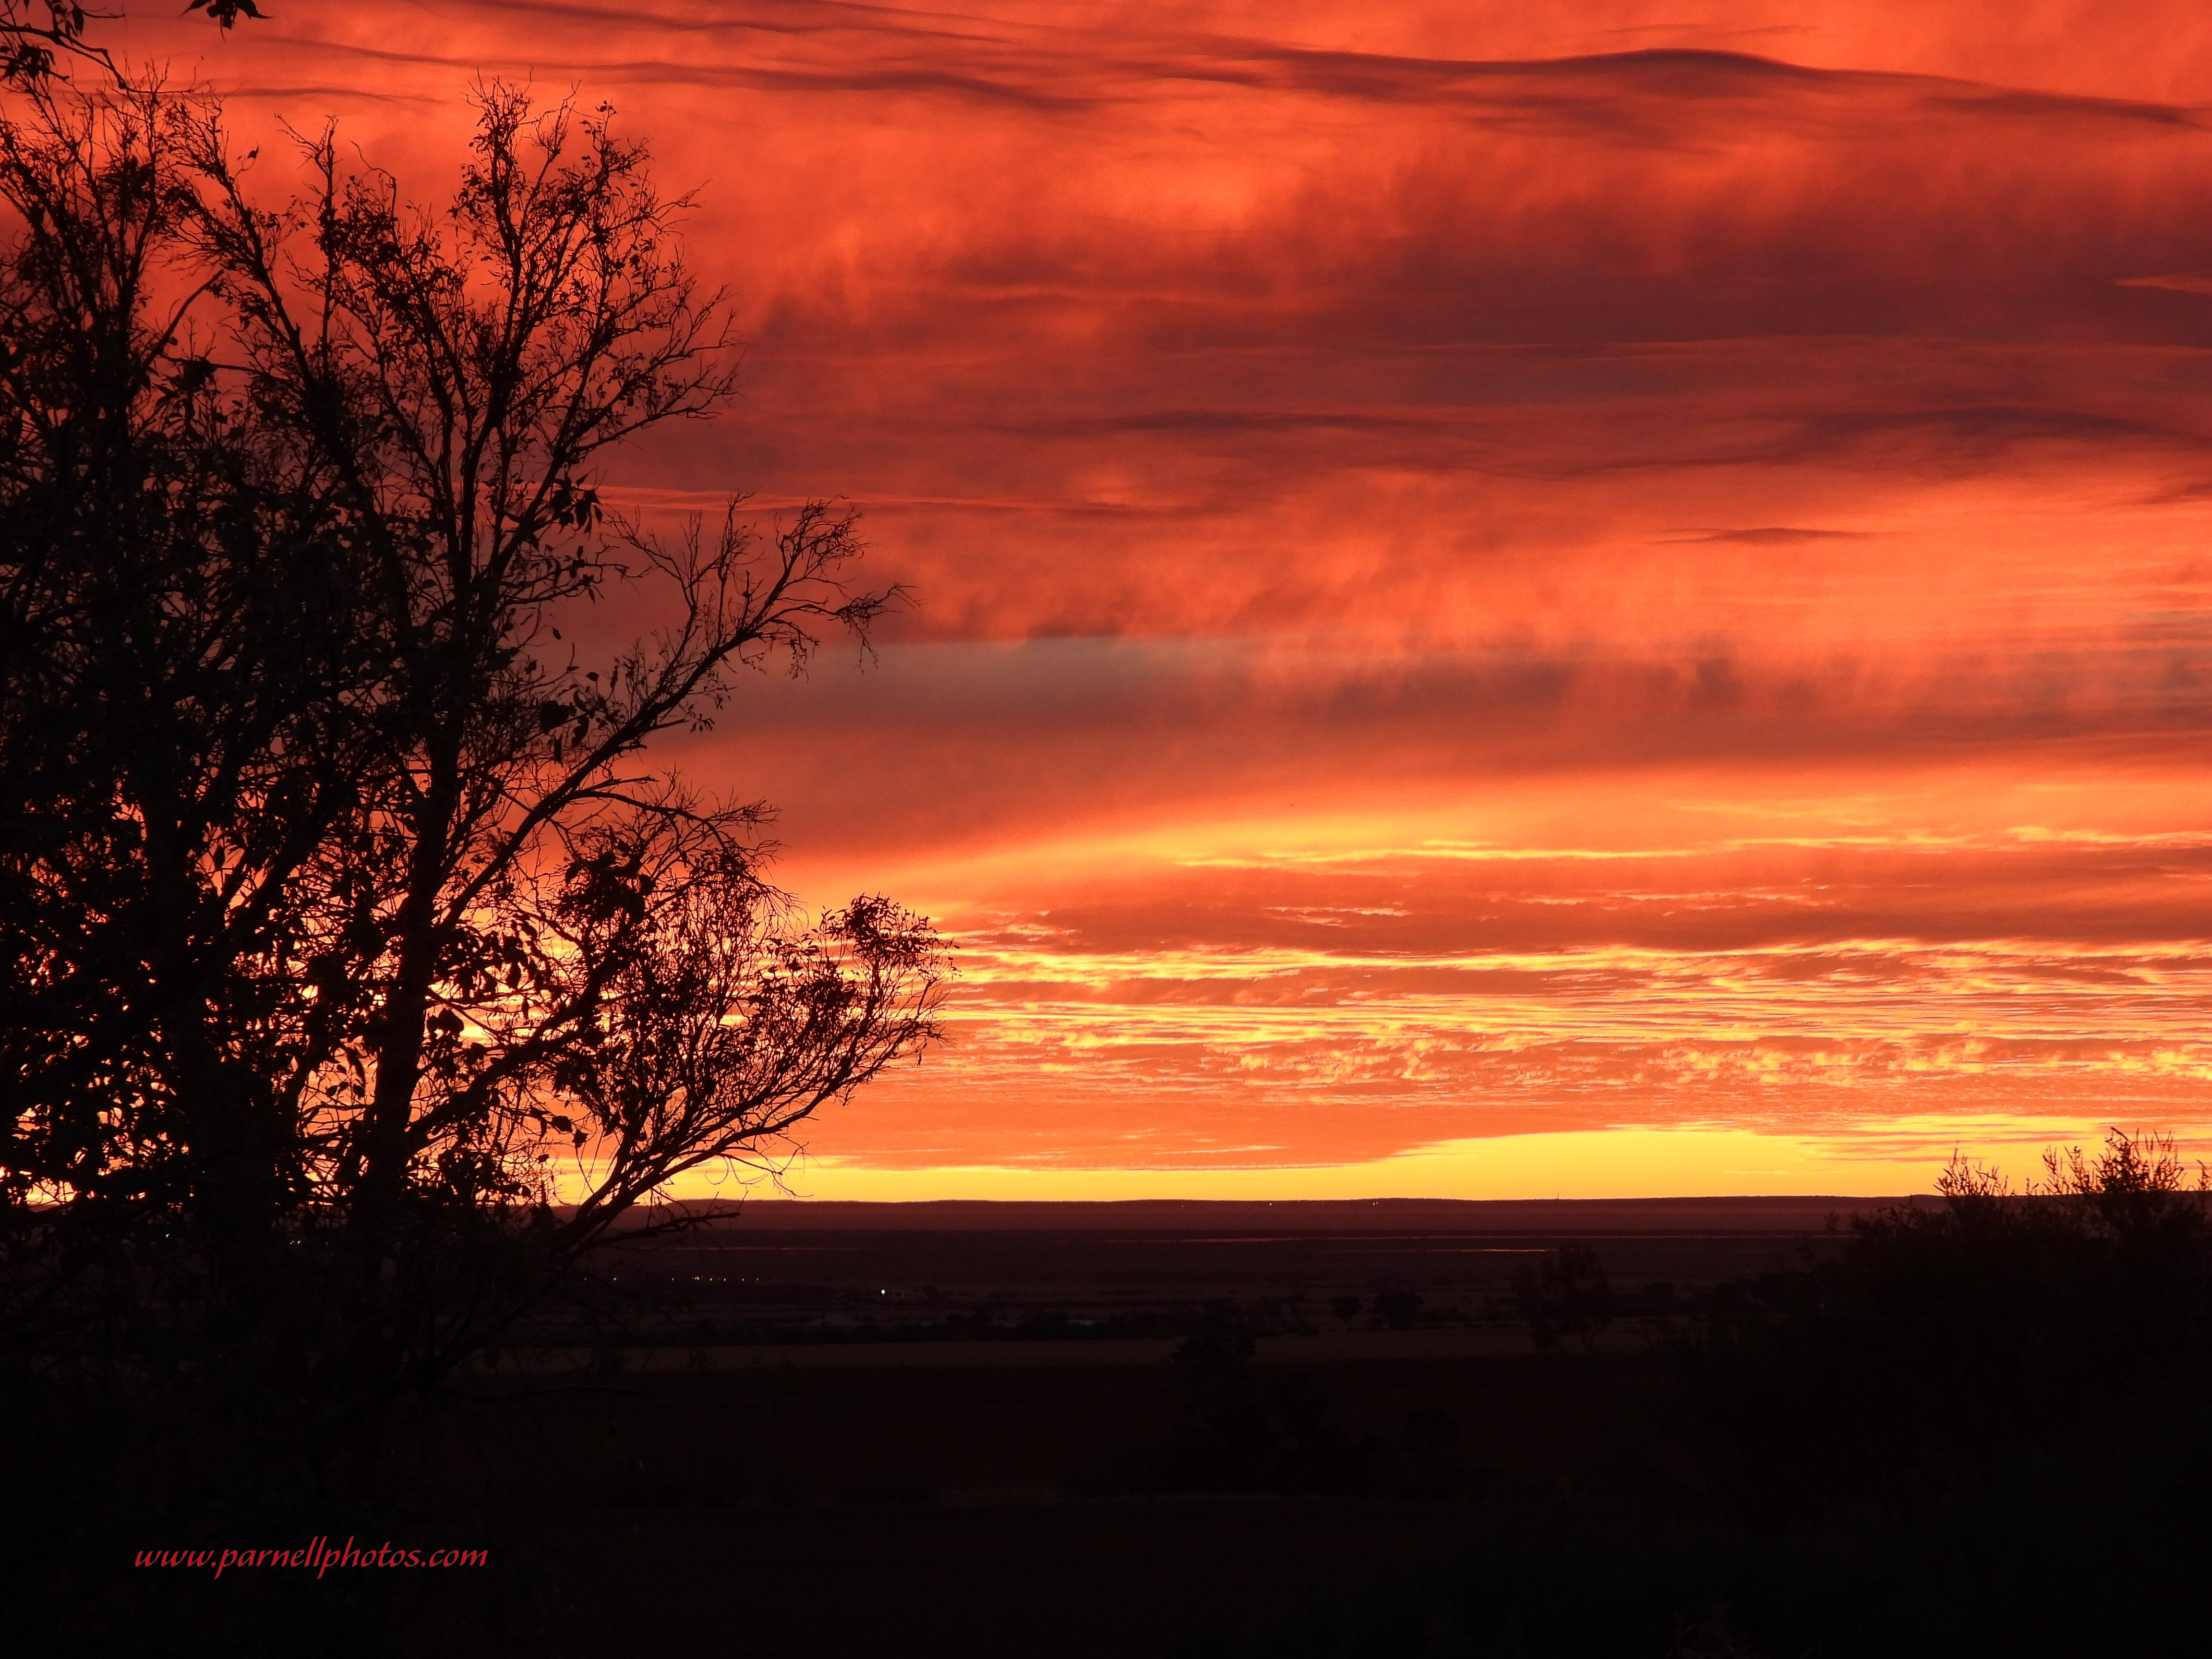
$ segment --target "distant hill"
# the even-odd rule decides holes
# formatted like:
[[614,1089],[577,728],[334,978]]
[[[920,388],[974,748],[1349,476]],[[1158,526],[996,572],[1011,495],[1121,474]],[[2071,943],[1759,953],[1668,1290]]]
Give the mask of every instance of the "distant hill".
[[714,1214],[713,1225],[771,1231],[1314,1231],[1512,1233],[1594,1235],[1654,1232],[1786,1232],[1824,1231],[1829,1217],[1938,1201],[1929,1195],[1877,1197],[1809,1196],[1490,1200],[1397,1199],[1261,1201],[1177,1200],[1055,1202],[967,1200],[878,1202],[763,1199],[696,1206]]

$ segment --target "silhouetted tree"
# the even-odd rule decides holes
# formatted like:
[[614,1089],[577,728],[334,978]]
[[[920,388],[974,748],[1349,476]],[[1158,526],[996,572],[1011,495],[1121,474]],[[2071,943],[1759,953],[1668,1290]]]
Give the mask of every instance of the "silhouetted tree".
[[[763,875],[762,806],[709,800],[641,755],[656,734],[708,725],[738,667],[804,666],[823,629],[864,636],[894,592],[854,592],[842,578],[861,550],[851,516],[814,503],[765,541],[730,514],[714,533],[655,538],[602,510],[589,469],[606,447],[727,398],[718,305],[684,269],[641,147],[566,105],[539,114],[520,92],[488,89],[462,186],[442,213],[410,208],[387,176],[346,172],[330,132],[305,145],[315,188],[279,210],[250,198],[211,102],[141,88],[82,99],[40,83],[0,124],[0,196],[14,222],[0,270],[0,1192],[5,1202],[0,1334],[52,1379],[57,1357],[144,1382],[152,1328],[243,1398],[294,1403],[240,1417],[301,1457],[331,1420],[365,1425],[340,1441],[372,1460],[381,1407],[434,1382],[538,1294],[632,1207],[700,1164],[765,1156],[802,1120],[927,1042],[940,961],[925,923],[872,896],[809,926]],[[637,579],[668,596],[668,621],[651,641],[586,664],[557,623],[611,582]]]
[[70,0],[0,0],[0,80],[16,85],[33,83],[52,76],[65,58],[105,58],[82,38],[88,17],[84,8]]
[[[88,22],[116,15],[90,11],[75,0],[0,0],[0,85],[33,87],[64,73],[70,64],[90,64],[112,75],[115,66],[107,52],[85,37]],[[261,18],[256,0],[189,0],[186,11],[203,11],[222,29],[231,28],[240,17]]]

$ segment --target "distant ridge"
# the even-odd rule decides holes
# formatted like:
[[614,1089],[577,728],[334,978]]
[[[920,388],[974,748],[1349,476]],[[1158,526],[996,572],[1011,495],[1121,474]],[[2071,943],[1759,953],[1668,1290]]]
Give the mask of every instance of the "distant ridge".
[[712,1226],[763,1231],[1348,1231],[1368,1230],[1472,1233],[1592,1234],[1663,1231],[1771,1233],[1822,1231],[1831,1218],[1938,1201],[1926,1196],[1809,1196],[1473,1200],[1405,1199],[1277,1200],[1152,1200],[1057,1201],[951,1200],[899,1202],[762,1199],[686,1206],[710,1216]]

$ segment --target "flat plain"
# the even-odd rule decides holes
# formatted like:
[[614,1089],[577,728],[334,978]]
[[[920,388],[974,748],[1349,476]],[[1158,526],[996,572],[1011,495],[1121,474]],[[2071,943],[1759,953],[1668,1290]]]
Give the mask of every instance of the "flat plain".
[[[692,1231],[612,1251],[603,1267],[618,1317],[592,1330],[549,1325],[475,1381],[459,1420],[503,1540],[553,1553],[583,1645],[601,1652],[692,1644],[766,1653],[1128,1655],[1204,1650],[1206,1632],[1293,1613],[1304,1600],[1448,1553],[1472,1518],[1508,1488],[1613,1473],[1664,1452],[1662,1330],[1703,1288],[1800,1265],[1832,1246],[1830,1218],[1900,1200],[1795,1199],[1508,1204],[753,1205]],[[1333,1490],[1255,1490],[1178,1475],[1171,1452],[1222,1396],[1176,1354],[1204,1333],[1251,1345],[1231,1381],[1256,1401],[1288,1386],[1381,1474]],[[1518,1312],[1514,1279],[1562,1249],[1594,1254],[1615,1293],[1612,1322],[1542,1350]]]

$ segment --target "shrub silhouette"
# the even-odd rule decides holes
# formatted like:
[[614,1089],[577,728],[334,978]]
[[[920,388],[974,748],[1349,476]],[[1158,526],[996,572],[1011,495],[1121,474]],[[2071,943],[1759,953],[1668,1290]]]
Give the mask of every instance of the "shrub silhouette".
[[1524,1268],[1515,1276],[1515,1291],[1517,1306],[1538,1347],[1553,1350],[1571,1342],[1589,1352],[1613,1318],[1614,1299],[1607,1277],[1595,1252],[1587,1247],[1568,1246],[1547,1254],[1534,1270]]
[[1955,1159],[1939,1183],[1940,1207],[1902,1207],[1855,1220],[1836,1261],[1726,1288],[1710,1300],[1705,1323],[1684,1352],[1737,1477],[1771,1499],[1936,1491],[2031,1468],[2045,1480],[2098,1463],[2139,1469],[2157,1442],[2192,1432],[2212,1340],[2212,1241],[2202,1190],[2190,1191],[2169,1142],[2111,1131],[2100,1155],[2050,1154],[2045,1178],[2015,1194],[2001,1174]]
[[1310,1376],[1296,1372],[1264,1379],[1255,1373],[1255,1336],[1233,1304],[1211,1304],[1202,1325],[1177,1348],[1170,1360],[1183,1378],[1186,1415],[1170,1431],[1152,1479],[1168,1489],[1297,1492],[1345,1492],[1358,1486],[1360,1452],[1337,1422],[1330,1403]]
[[[1955,1159],[1939,1182],[1939,1205],[1905,1205],[1839,1228],[1834,1255],[1805,1269],[1729,1285],[1704,1298],[1692,1328],[1655,1354],[1676,1385],[1645,1426],[1644,1461],[1561,1480],[1498,1474],[1475,1486],[1462,1535],[1431,1559],[1321,1595],[1263,1629],[1194,1633],[1184,1652],[1340,1658],[1416,1654],[1505,1659],[1738,1659],[1749,1656],[2005,1656],[2194,1651],[2172,1636],[2179,1601],[2163,1588],[2192,1582],[2209,1538],[2199,1477],[2212,1450],[2212,1236],[2202,1173],[2185,1170],[2169,1140],[2112,1130],[2097,1152],[2055,1152],[2021,1191],[1998,1172]],[[1556,1256],[1522,1281],[1527,1303],[1558,1338],[1573,1299],[1595,1295],[1590,1264]]]
[[1373,1299],[1373,1310],[1376,1318],[1390,1330],[1413,1329],[1420,1321],[1424,1297],[1419,1292],[1405,1287],[1380,1291]]
[[1244,1492],[1291,1495],[1391,1492],[1437,1495],[1457,1488],[1462,1474],[1455,1449],[1458,1425],[1449,1415],[1433,1408],[1414,1408],[1397,1437],[1353,1436],[1340,1423],[1331,1399],[1311,1375],[1299,1370],[1263,1372],[1255,1365],[1256,1342],[1251,1310],[1225,1301],[1209,1304],[1200,1324],[1170,1358],[1183,1382],[1184,1413],[1159,1443],[1137,1455],[1123,1484],[1153,1492]]

